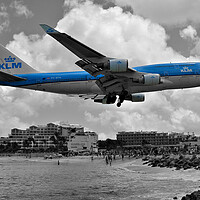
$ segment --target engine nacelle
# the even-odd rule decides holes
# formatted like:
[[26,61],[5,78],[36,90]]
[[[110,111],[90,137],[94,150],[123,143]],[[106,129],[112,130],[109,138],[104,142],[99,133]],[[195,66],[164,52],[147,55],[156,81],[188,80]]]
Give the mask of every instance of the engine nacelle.
[[125,100],[131,101],[134,102],[141,102],[145,101],[145,95],[143,94],[131,94],[131,95],[125,98]]
[[128,60],[126,59],[112,59],[110,60],[109,60],[107,64],[107,68],[110,69],[111,72],[118,72],[116,73],[122,72],[126,72],[128,69]]
[[108,95],[110,96],[106,95],[108,96],[104,95],[101,95],[97,96],[94,100],[94,102],[105,104],[114,104],[116,100],[116,96],[112,96]]
[[147,75],[143,75],[142,79],[142,83],[145,85],[156,85],[161,83],[161,79],[159,74],[145,74]]

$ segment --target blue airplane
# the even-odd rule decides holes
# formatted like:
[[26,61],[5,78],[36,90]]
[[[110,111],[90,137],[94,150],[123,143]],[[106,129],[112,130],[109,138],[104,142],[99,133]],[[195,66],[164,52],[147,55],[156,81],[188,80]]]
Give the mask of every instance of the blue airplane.
[[131,68],[128,65],[128,60],[124,59],[119,59],[107,57],[100,53],[83,44],[65,33],[61,33],[47,25],[42,24],[40,25],[46,33],[55,39],[81,59],[74,63],[85,71],[67,72],[43,73],[38,72],[1,45],[0,46],[0,85],[29,89],[62,94],[73,95],[78,95],[85,99],[91,98],[96,102],[104,104],[114,104],[116,101],[119,108],[124,101],[125,100],[135,102],[143,102],[146,96],[142,93],[172,89],[176,89],[196,87],[200,86],[200,62],[180,63],[172,63],[148,65]]

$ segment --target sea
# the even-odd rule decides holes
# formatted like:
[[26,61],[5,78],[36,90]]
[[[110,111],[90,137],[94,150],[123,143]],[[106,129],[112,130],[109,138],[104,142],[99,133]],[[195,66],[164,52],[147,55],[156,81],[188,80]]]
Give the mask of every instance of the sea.
[[188,170],[178,170],[165,168],[151,167],[142,164],[142,159],[125,158],[124,160],[118,159],[112,162],[111,166],[106,164],[104,158],[95,157],[93,161],[88,157],[61,158],[58,166],[58,159],[46,160],[42,158],[9,157],[8,157],[0,157],[0,200],[172,200],[176,197],[179,200],[183,196],[199,189],[200,185],[200,171],[192,169]]

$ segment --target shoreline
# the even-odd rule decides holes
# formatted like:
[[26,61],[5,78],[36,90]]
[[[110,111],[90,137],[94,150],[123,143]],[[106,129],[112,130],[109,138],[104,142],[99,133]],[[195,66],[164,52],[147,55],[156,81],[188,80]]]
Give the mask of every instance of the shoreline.
[[[61,167],[63,163],[62,168],[56,167],[56,171],[65,168],[67,165],[67,163],[75,164],[82,163],[87,163],[92,166],[93,164],[98,165],[98,162],[102,166],[107,168],[108,171],[112,170],[119,173],[126,173],[126,172],[135,174],[137,178],[144,178],[148,175],[150,180],[160,181],[169,180],[178,180],[188,182],[193,181],[191,182],[198,183],[200,180],[198,179],[200,172],[194,169],[186,170],[175,170],[175,168],[169,168],[161,167],[163,168],[156,167],[152,167],[147,165],[143,165],[143,161],[142,158],[132,158],[125,157],[124,160],[117,156],[116,160],[113,161],[111,166],[107,165],[104,158],[99,156],[94,156],[94,160],[91,160],[91,156],[76,156],[74,157],[63,157],[59,159]],[[48,163],[52,163],[53,165],[57,165],[58,160],[57,158],[49,159],[45,159],[42,157],[34,157],[28,158],[21,156],[13,156],[11,157],[0,157],[0,165],[6,162],[29,162]],[[190,200],[188,196],[195,192],[197,192],[199,188],[195,187],[193,189],[189,190],[182,191],[178,192],[172,192],[172,196],[171,200],[173,200],[173,196],[178,198],[176,200],[185,200],[181,199],[187,195],[188,199],[186,200]]]
[[[100,163],[103,165],[108,166],[106,163],[105,158],[102,156],[93,156],[93,160],[91,157],[92,156],[77,156],[63,157],[48,159],[46,159],[42,156],[34,156],[28,157],[30,156],[23,155],[17,156],[19,155],[14,155],[12,156],[0,156],[0,165],[2,161],[3,162],[25,162],[29,161],[30,162],[38,162],[55,163],[59,162],[59,164],[66,163]],[[109,164],[109,167],[117,167],[120,166],[127,167],[133,164],[133,163],[139,165],[143,166],[142,163],[142,159],[140,158],[130,158],[126,157],[122,160],[123,159],[119,156],[116,156],[116,159],[112,161],[112,162],[111,166]]]

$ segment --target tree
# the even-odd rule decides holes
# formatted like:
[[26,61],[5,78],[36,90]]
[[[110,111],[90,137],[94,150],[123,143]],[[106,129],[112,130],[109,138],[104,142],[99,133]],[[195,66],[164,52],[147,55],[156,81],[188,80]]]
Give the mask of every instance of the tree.
[[117,146],[120,146],[120,142],[116,140],[108,139],[104,141],[100,140],[98,141],[98,145],[99,149],[107,149],[105,150],[117,149]]
[[0,146],[0,150],[1,154],[3,151],[4,153],[5,147],[2,143]]
[[53,136],[50,137],[50,139],[53,143],[55,146],[57,151],[62,150],[63,152],[65,141],[66,143],[66,139],[62,136],[61,136],[59,132],[55,132]]
[[57,146],[58,141],[57,138],[54,136],[56,135],[54,135],[50,137],[50,139],[53,143],[55,146],[56,148]]
[[144,146],[150,144],[147,140],[143,139],[142,142],[142,146]]
[[28,139],[24,139],[26,140],[23,140],[23,146],[24,148],[28,148],[29,147],[29,143]]
[[29,145],[31,144],[32,145],[32,149],[36,143],[33,137],[29,137],[28,139]]
[[20,147],[17,142],[13,142],[11,146],[12,146],[12,152],[15,152],[19,150],[20,148]]
[[41,140],[43,141],[43,149],[46,149],[47,140],[45,139]]
[[11,142],[9,142],[11,141],[7,142],[6,148],[6,152],[11,152],[12,150]]

